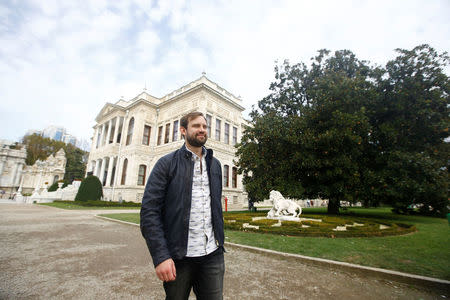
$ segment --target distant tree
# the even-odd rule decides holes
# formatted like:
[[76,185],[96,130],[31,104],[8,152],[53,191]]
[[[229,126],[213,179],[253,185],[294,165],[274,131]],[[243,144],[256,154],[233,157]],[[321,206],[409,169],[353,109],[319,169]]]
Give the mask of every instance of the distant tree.
[[76,147],[71,144],[67,144],[64,148],[66,155],[67,161],[65,173],[64,180],[70,183],[75,179],[80,179],[84,178],[86,167],[88,152],[82,150]]
[[88,152],[82,150],[70,144],[66,144],[60,141],[56,141],[49,138],[46,138],[36,134],[23,136],[22,143],[26,145],[27,149],[26,165],[33,165],[38,159],[44,161],[52,154],[54,154],[62,148],[65,152],[67,161],[64,177],[65,184],[70,183],[75,179],[80,179],[84,177]]
[[77,201],[100,200],[103,196],[102,184],[98,178],[98,177],[92,175],[88,175],[81,183],[74,201]]
[[448,203],[448,165],[450,154],[450,144],[444,140],[449,136],[448,127],[450,123],[450,83],[449,78],[444,72],[444,68],[449,65],[449,58],[447,53],[438,54],[434,49],[427,45],[420,45],[411,50],[397,49],[399,55],[393,60],[388,62],[385,68],[381,69],[376,80],[380,96],[374,104],[374,108],[369,115],[370,121],[374,129],[373,136],[378,155],[372,166],[373,171],[378,179],[371,187],[375,194],[385,202],[393,205],[396,210],[405,212],[412,205],[418,205],[425,212],[435,214],[444,214]]

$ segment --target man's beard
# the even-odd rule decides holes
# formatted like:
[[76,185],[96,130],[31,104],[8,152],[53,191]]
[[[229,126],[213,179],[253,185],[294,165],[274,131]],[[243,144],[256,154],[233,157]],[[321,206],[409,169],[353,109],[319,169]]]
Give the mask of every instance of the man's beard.
[[204,135],[204,140],[199,140],[196,136],[187,134],[186,137],[186,139],[189,144],[190,145],[196,147],[201,147],[206,143],[207,139],[207,135]]

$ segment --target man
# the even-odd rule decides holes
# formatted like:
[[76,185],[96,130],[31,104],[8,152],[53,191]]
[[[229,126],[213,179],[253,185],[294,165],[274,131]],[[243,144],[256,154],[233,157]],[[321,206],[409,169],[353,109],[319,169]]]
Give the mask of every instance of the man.
[[182,118],[180,122],[180,131],[185,140],[185,144],[179,149],[159,159],[152,170],[146,186],[142,202],[141,213],[141,231],[147,243],[155,268],[156,274],[163,283],[166,294],[166,299],[188,299],[192,287],[198,299],[222,299],[224,268],[223,246],[224,240],[222,208],[221,202],[222,186],[222,175],[220,162],[213,155],[213,150],[203,147],[207,140],[207,126],[206,119],[201,112],[191,112]]

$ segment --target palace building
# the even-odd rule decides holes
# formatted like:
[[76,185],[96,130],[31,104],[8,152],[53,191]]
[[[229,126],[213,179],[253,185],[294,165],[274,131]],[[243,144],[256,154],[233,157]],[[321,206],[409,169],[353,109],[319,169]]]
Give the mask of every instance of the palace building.
[[88,161],[87,172],[91,172],[99,178],[103,184],[104,200],[111,201],[128,201],[141,202],[147,179],[154,165],[160,157],[181,147],[184,143],[179,130],[181,117],[189,112],[196,111],[203,112],[206,117],[208,125],[208,140],[205,146],[214,150],[214,155],[222,163],[223,181],[223,206],[225,210],[225,197],[228,209],[241,209],[247,206],[247,197],[242,184],[242,176],[237,173],[237,169],[234,163],[236,150],[234,145],[239,142],[246,122],[241,115],[244,110],[241,99],[235,96],[207,78],[204,73],[200,78],[160,98],[151,95],[145,90],[134,98],[128,101],[122,99],[113,104],[107,102],[96,118],[96,123],[92,140],[92,146]]

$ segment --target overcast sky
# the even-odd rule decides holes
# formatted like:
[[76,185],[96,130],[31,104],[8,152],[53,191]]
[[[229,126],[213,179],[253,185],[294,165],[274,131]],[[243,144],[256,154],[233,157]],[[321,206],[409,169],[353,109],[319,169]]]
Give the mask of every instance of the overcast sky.
[[106,102],[116,102],[122,95],[127,101],[140,93],[145,86],[150,94],[160,97],[200,77],[204,70],[207,77],[237,96],[242,96],[247,115],[252,105],[268,94],[268,87],[274,76],[275,61],[307,62],[322,47],[332,50],[351,49],[358,57],[380,65],[396,56],[394,48],[409,49],[426,42],[440,52],[450,51],[450,0],[347,1],[343,0],[319,1],[246,0],[230,1],[148,1],[144,0],[124,1],[71,1],[47,0],[15,1],[1,0],[0,6],[0,139],[19,140],[29,128],[41,130],[50,125],[64,126],[74,136],[91,139],[96,116]]

